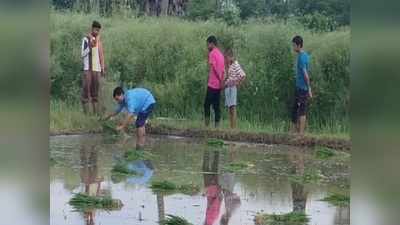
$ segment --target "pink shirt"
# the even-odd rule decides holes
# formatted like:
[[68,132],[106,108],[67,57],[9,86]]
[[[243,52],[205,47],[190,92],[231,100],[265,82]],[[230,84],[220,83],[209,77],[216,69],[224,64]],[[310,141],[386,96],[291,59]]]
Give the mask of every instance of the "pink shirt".
[[209,68],[208,87],[215,89],[221,89],[221,83],[224,79],[224,72],[225,68],[224,61],[224,57],[223,55],[218,48],[215,47],[211,52],[209,52],[208,58],[209,64]]
[[220,214],[221,201],[220,197],[221,191],[220,187],[216,185],[210,185],[212,186],[208,186],[206,191],[207,201],[206,217],[206,221],[205,225],[214,225],[217,221],[218,218]]

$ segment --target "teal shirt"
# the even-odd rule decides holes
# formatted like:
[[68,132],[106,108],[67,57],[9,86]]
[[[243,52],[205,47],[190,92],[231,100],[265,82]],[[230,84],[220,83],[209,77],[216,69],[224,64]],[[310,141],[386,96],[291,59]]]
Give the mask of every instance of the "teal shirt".
[[118,105],[118,109],[117,107],[116,112],[117,113],[121,112],[124,109],[129,113],[136,115],[139,113],[145,113],[148,107],[156,102],[151,92],[146,89],[142,88],[135,88],[129,90],[125,92],[124,97],[124,101]]
[[305,76],[304,71],[305,70],[306,70],[308,74],[309,68],[309,55],[305,52],[303,51],[299,53],[297,59],[297,63],[296,82],[296,87],[305,91],[308,91],[309,89],[309,88],[304,77]]

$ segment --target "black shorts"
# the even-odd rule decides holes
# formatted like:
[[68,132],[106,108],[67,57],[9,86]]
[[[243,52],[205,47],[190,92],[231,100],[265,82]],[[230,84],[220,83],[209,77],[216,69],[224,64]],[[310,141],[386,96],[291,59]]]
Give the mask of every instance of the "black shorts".
[[147,109],[143,112],[139,112],[137,116],[137,118],[135,124],[136,128],[143,127],[145,125],[146,121],[151,114],[154,108],[154,105],[156,104],[152,104],[147,107]]
[[295,94],[295,98],[292,110],[292,122],[295,123],[297,122],[299,117],[302,116],[306,115],[308,108],[308,102],[309,96],[308,91],[307,91],[300,89],[296,89]]

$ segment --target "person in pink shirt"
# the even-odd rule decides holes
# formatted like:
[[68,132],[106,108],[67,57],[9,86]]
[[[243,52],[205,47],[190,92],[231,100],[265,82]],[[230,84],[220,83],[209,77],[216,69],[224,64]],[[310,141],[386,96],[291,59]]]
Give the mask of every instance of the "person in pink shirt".
[[225,67],[224,56],[221,52],[217,47],[217,40],[215,36],[211,36],[207,38],[207,46],[209,51],[208,58],[209,71],[207,92],[204,105],[205,121],[205,125],[209,127],[210,119],[210,106],[212,105],[214,111],[215,117],[215,127],[219,127],[220,117],[220,93],[224,86],[224,73]]

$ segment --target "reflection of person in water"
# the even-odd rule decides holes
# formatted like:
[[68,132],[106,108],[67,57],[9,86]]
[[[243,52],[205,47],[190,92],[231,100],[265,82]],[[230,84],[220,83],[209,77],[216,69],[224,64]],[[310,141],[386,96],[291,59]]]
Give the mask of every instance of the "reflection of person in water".
[[138,160],[128,164],[128,170],[135,171],[137,175],[133,176],[127,178],[127,183],[132,184],[144,185],[144,184],[148,183],[153,175],[154,171],[154,168],[150,160]]
[[205,225],[212,225],[216,223],[219,217],[222,200],[222,189],[218,182],[218,172],[219,156],[219,152],[215,151],[211,153],[213,153],[213,157],[211,160],[209,151],[204,151],[203,161],[204,183],[206,191],[207,204],[206,213]]
[[[103,180],[103,178],[98,176],[98,170],[97,161],[98,157],[97,152],[95,148],[95,144],[89,143],[83,143],[80,152],[80,166],[81,164],[80,173],[81,181],[84,185],[84,194],[92,196],[99,196],[100,194],[101,183]],[[95,210],[89,210],[84,213],[84,216],[86,225],[95,225]]]
[[[305,213],[306,206],[307,196],[308,193],[306,192],[303,184],[296,182],[291,182],[292,191],[293,211],[296,212],[300,212]],[[293,166],[293,171],[296,176],[304,176],[304,153],[302,152],[298,152],[300,153],[296,153],[289,155],[289,160],[293,163],[294,167]]]
[[240,198],[236,193],[234,193],[235,178],[235,174],[230,172],[225,172],[227,173],[222,173],[219,178],[219,183],[222,189],[223,194],[224,198],[225,207],[225,211],[221,218],[221,225],[228,225],[231,217],[232,216],[234,211],[239,207],[241,203]]

